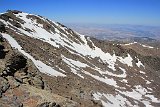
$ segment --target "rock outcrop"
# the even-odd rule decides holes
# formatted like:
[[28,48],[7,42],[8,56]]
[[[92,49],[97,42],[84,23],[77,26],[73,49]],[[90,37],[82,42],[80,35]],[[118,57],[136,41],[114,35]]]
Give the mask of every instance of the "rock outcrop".
[[[17,50],[11,48],[7,41],[1,36],[0,39],[1,44],[0,45],[0,93],[0,107],[60,107],[64,105],[66,101],[68,100],[64,98],[55,94],[52,94],[51,90],[44,80],[41,73],[39,71],[35,66],[31,60],[26,57]],[[72,107],[77,105],[77,103],[76,103],[71,101],[70,103],[74,106],[69,106]],[[50,94],[50,96],[46,96],[42,94],[45,93]],[[35,90],[35,92],[32,91]],[[61,98],[61,100],[58,99]],[[50,102],[45,102],[48,101]],[[7,53],[6,51],[7,49]]]

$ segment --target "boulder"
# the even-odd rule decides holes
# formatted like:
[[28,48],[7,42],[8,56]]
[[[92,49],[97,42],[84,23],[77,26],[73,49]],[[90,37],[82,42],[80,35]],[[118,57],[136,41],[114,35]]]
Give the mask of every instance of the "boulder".
[[10,22],[12,23],[12,25],[18,28],[21,28],[22,27],[21,24],[15,21]]
[[43,103],[42,103],[36,106],[39,107],[49,107],[50,102],[45,102]]
[[0,78],[0,97],[2,97],[2,95],[10,86],[8,82],[5,78],[1,77]]
[[1,59],[5,58],[6,52],[2,49],[4,49],[4,46],[0,44],[0,59]]
[[9,21],[10,18],[11,17],[5,14],[1,14],[3,15],[0,15],[0,19],[7,21]]
[[23,55],[19,54],[14,54],[7,62],[6,67],[9,69],[6,71],[11,71],[7,73],[10,73],[7,75],[14,75],[14,74],[16,71],[26,67],[27,61],[27,60]]
[[[5,25],[4,23],[0,21],[0,32],[2,33],[6,32]],[[0,38],[2,38],[1,36]]]
[[42,77],[38,76],[33,77],[31,78],[30,85],[32,85],[38,88],[43,89],[44,89],[45,85],[44,87],[44,81],[43,83]]
[[56,105],[56,103],[54,102],[52,102],[49,107],[55,107]]
[[56,102],[44,102],[36,106],[39,107],[62,107],[60,105],[55,103]]
[[[4,40],[3,36],[0,34],[0,42],[3,42]],[[0,21],[0,23],[1,23],[1,22]]]
[[8,81],[10,85],[10,88],[13,89],[20,86],[20,82],[16,81],[14,77],[12,76],[7,76]]

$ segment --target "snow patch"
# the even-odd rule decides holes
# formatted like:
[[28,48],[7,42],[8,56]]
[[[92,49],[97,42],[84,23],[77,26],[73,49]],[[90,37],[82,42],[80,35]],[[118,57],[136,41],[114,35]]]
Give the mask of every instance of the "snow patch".
[[125,79],[122,79],[121,82],[127,83],[129,82]]
[[154,47],[146,45],[144,45],[140,44],[144,47],[147,48],[152,48],[150,49],[154,48]]
[[70,62],[67,64],[71,64],[77,67],[82,68],[80,67],[84,68],[88,66],[88,65],[79,61],[76,61],[72,59],[66,58],[65,56],[61,55],[63,59],[61,59],[65,61],[66,62]]
[[138,42],[132,42],[134,43],[123,44],[121,44],[126,46],[136,44]]
[[147,74],[143,71],[138,71],[142,74]]
[[129,107],[134,106],[128,101],[127,100],[127,99],[118,94],[114,96],[115,95],[110,94],[106,94],[102,93],[102,94],[98,92],[96,93],[94,93],[93,96],[95,100],[100,100],[101,101],[103,106],[106,107]]
[[124,58],[120,57],[119,56],[119,61],[124,64],[126,64],[131,67],[133,67],[132,62],[133,60],[131,56],[130,55],[129,53],[128,56]]
[[140,69],[140,66],[144,67],[144,66],[140,60],[138,58],[138,62],[136,64]]
[[152,93],[145,88],[140,85],[136,85],[138,86],[134,86],[135,88],[134,90],[133,88],[131,92],[127,91],[124,92],[123,90],[123,92],[118,90],[120,93],[124,95],[134,99],[135,100],[137,100],[141,102],[146,106],[149,107],[147,106],[153,107],[150,103],[150,101],[157,103],[160,103],[160,99],[159,101],[154,95],[153,97]]
[[88,72],[84,71],[82,72],[85,73],[87,75],[88,75],[97,80],[105,83],[108,85],[114,86],[115,87],[120,87],[118,86],[117,85],[116,81],[112,78],[105,77],[101,77],[96,75],[94,75]]
[[61,55],[63,61],[70,66],[71,70],[71,72],[72,72],[82,78],[85,78],[80,74],[79,73],[82,67],[83,68],[84,68],[88,66],[88,65],[81,62],[70,59],[65,57],[66,56]]
[[51,67],[38,60],[36,60],[30,55],[23,50],[22,51],[22,47],[18,44],[16,40],[9,35],[7,34],[2,34],[5,39],[8,40],[8,41],[13,48],[14,46],[14,48],[19,50],[21,53],[27,57],[32,60],[35,65],[39,70],[40,72],[48,74],[54,76],[63,76],[63,77],[67,75],[63,75],[65,74],[59,72],[55,70]]
[[[120,67],[119,66],[120,70],[124,73],[120,74],[115,74],[112,72],[107,71],[103,71],[96,67],[97,68],[91,68],[97,71],[102,75],[106,74],[112,76],[122,78],[126,78],[127,74],[126,76],[126,70]],[[115,72],[116,72],[116,71],[115,70]]]

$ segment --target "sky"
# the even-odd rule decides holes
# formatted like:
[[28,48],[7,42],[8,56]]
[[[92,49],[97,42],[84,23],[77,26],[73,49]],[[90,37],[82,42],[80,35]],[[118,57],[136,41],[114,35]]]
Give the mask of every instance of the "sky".
[[0,0],[0,13],[2,13],[9,9],[14,10],[19,10],[30,13],[39,15],[44,16],[54,21],[57,21],[63,23],[84,23],[105,24],[124,24],[145,25],[153,25],[160,26],[160,0]]

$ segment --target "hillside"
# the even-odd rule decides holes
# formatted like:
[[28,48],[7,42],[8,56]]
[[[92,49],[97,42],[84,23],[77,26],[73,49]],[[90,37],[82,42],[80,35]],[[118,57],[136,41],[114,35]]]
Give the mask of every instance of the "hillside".
[[12,11],[10,10],[0,15],[0,30],[1,34],[0,51],[0,80],[1,78],[0,87],[0,106],[5,107],[24,107],[52,107],[56,106],[69,107],[102,107],[100,106],[109,107],[111,106],[116,107],[156,107],[160,106],[160,53],[160,49],[138,43],[130,43],[126,44],[100,40],[82,35],[63,25],[57,22],[55,22],[41,16],[26,13],[19,11]]

